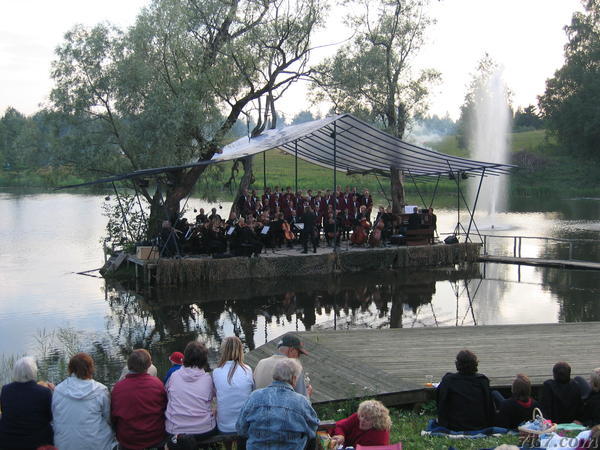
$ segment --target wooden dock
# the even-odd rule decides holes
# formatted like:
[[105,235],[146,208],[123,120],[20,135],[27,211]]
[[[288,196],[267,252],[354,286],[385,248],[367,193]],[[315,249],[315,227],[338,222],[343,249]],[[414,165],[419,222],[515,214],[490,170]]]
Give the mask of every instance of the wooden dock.
[[[454,362],[456,354],[462,349],[468,348],[477,354],[480,362],[479,371],[489,376],[492,386],[500,388],[510,386],[517,372],[527,374],[535,386],[552,377],[552,367],[556,361],[568,361],[572,368],[572,376],[581,375],[587,379],[592,369],[600,365],[600,352],[597,346],[597,337],[600,333],[600,322],[584,323],[505,325],[471,327],[456,327],[391,329],[303,332],[298,333],[310,354],[302,357],[301,361],[314,389],[313,403],[321,403],[365,396],[376,397],[390,405],[411,404],[429,399],[430,390],[425,389],[426,375],[432,375],[434,381],[439,381],[445,373],[455,371]],[[247,360],[253,368],[259,360],[274,353],[278,338],[247,354]]]
[[510,256],[492,256],[486,255],[479,257],[479,261],[484,262],[502,263],[507,264],[523,265],[562,268],[588,270],[600,270],[600,263],[596,262],[569,260],[558,260],[538,258],[508,257]]

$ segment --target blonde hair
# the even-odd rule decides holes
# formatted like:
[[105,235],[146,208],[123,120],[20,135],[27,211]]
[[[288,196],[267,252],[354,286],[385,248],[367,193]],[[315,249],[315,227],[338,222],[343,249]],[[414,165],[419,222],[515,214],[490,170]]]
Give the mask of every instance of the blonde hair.
[[230,385],[233,376],[239,364],[239,366],[247,372],[248,368],[244,363],[244,354],[242,342],[237,336],[230,336],[225,338],[221,346],[221,357],[218,366],[219,368],[224,366],[229,360],[234,362],[228,373],[228,382]]
[[600,392],[600,368],[596,368],[592,370],[590,377],[590,382],[592,391],[596,392]]
[[392,425],[391,419],[389,415],[389,410],[380,401],[374,400],[368,400],[360,403],[357,413],[359,415],[363,415],[370,419],[373,425],[373,428],[379,430],[390,430]]

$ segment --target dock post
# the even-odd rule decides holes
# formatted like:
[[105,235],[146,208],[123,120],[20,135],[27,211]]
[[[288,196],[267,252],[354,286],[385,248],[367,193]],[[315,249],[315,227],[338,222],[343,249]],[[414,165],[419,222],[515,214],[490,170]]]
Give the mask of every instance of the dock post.
[[484,255],[485,255],[489,254],[487,252],[487,235],[482,236],[484,237]]
[[569,242],[569,260],[572,260],[573,252],[573,242]]
[[517,255],[517,236],[513,237],[513,257],[516,257]]
[[522,242],[522,238],[521,236],[519,237],[518,252],[519,258],[521,258],[522,254],[521,255]]

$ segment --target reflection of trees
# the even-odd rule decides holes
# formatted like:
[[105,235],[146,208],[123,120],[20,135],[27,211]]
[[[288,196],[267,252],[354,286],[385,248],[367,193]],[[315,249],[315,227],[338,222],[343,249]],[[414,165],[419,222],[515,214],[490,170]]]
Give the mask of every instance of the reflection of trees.
[[[561,321],[569,322],[586,321],[595,321],[600,320],[600,304],[597,300],[600,292],[600,278],[595,271],[575,270],[538,267],[536,270],[540,272],[543,285],[547,287],[558,298],[560,305],[559,317]],[[597,243],[581,242],[573,244],[573,259],[600,262],[600,237],[597,231],[584,230],[577,228],[571,230],[561,227],[553,237],[568,239],[594,239]],[[568,259],[570,246],[566,243],[559,244],[547,244],[544,249],[544,257],[551,259]],[[595,202],[586,206],[583,201],[571,202],[576,206],[581,206],[577,217],[585,217],[584,212],[597,214],[600,202]],[[598,218],[596,214],[594,220]]]
[[[267,330],[294,324],[308,330],[317,325],[322,328],[337,328],[343,321],[344,327],[401,327],[406,311],[412,311],[415,317],[421,307],[431,302],[437,281],[448,279],[452,272],[434,271],[404,272],[388,274],[354,275],[310,280],[260,281],[249,283],[229,283],[223,286],[197,286],[179,289],[153,288],[148,292],[138,294],[116,285],[109,286],[107,298],[112,311],[106,322],[113,340],[117,342],[124,356],[134,348],[142,347],[150,349],[155,363],[162,372],[166,371],[168,355],[173,351],[182,351],[188,341],[199,338],[207,343],[215,356],[225,335],[234,334],[241,338],[248,350],[265,341],[277,336],[266,336]],[[472,276],[469,272],[460,275]],[[261,326],[264,317],[265,329]]]
[[600,320],[600,305],[598,298],[600,291],[600,278],[595,271],[574,270],[550,268],[540,268],[543,285],[547,287],[558,299],[560,305],[559,320],[563,322],[596,321]]

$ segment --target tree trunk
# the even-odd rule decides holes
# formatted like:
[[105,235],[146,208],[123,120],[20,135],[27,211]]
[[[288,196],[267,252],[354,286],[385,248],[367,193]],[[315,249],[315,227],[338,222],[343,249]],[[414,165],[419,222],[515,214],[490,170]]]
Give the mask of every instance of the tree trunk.
[[391,184],[392,206],[392,214],[401,214],[405,205],[405,197],[403,183],[403,177],[401,169],[394,167],[390,167],[390,180]]
[[244,189],[248,189],[251,184],[255,181],[253,173],[253,156],[249,156],[242,159],[241,160],[244,171],[244,173],[240,181],[238,189],[235,197],[234,197],[232,206],[230,212],[235,212],[239,216],[240,211],[238,210],[237,201],[240,196],[241,196]]

